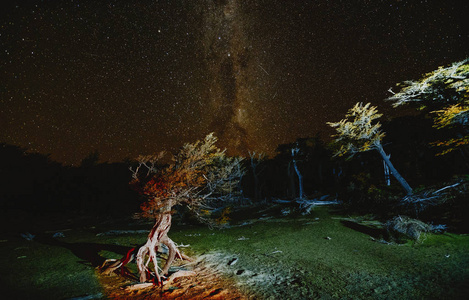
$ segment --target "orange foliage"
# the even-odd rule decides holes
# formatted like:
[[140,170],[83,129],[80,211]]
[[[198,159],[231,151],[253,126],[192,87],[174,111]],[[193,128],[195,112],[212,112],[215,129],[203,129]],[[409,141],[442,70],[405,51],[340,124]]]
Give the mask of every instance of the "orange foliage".
[[139,179],[134,180],[134,184],[140,187],[138,189],[141,194],[146,196],[147,200],[141,206],[144,217],[153,217],[160,212],[162,208],[166,208],[167,210],[174,205],[183,202],[189,203],[192,199],[191,196],[192,194],[187,191],[192,191],[203,187],[206,183],[206,171],[200,170],[186,166],[181,166],[178,168],[174,168],[174,166],[169,166],[150,177],[146,182],[143,182]]
[[156,159],[149,160],[146,156],[137,160],[138,165],[132,169],[133,174],[132,187],[145,197],[146,201],[141,205],[142,216],[152,218],[161,213],[169,213],[174,205],[183,203],[187,204],[191,210],[201,210],[208,198],[227,188],[231,191],[237,184],[244,171],[240,166],[241,158],[229,158],[219,149],[215,146],[216,138],[210,133],[203,141],[198,141],[192,144],[185,144],[173,157],[173,162],[166,166],[158,167]]

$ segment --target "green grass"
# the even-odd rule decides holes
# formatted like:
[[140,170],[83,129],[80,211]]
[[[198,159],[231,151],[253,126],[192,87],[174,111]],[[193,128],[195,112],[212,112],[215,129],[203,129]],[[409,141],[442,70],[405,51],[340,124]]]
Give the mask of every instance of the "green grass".
[[12,299],[61,299],[74,297],[83,295],[96,294],[100,293],[101,289],[95,277],[94,269],[89,266],[88,262],[81,263],[84,261],[65,248],[49,245],[33,241],[27,241],[21,238],[11,238],[6,242],[0,243],[0,271],[2,275],[0,281],[3,295],[11,295]]
[[[190,248],[182,248],[187,253],[193,255],[221,251],[232,257],[239,257],[239,262],[229,268],[229,276],[244,280],[254,279],[261,274],[267,274],[276,279],[268,285],[260,283],[251,285],[251,289],[266,298],[272,296],[277,299],[425,299],[458,299],[469,293],[467,286],[469,279],[469,236],[456,234],[428,235],[419,243],[395,244],[389,245],[373,241],[367,233],[346,226],[340,215],[331,213],[329,208],[319,208],[306,216],[279,217],[257,221],[249,225],[211,230],[204,226],[183,226],[175,224],[168,235],[177,243],[190,244]],[[10,236],[2,239],[8,241],[0,243],[0,258],[1,284],[4,291],[16,293],[18,299],[60,299],[99,294],[102,290],[95,276],[94,266],[106,258],[119,258],[127,249],[145,241],[147,234],[96,237],[96,233],[112,229],[134,229],[151,228],[151,224],[132,226],[127,222],[65,232],[66,237],[58,239],[59,243],[47,238],[29,242],[18,236]],[[243,222],[244,218],[252,218],[279,211],[259,212],[252,210],[243,212],[243,217],[233,216],[235,225]]]
[[469,279],[469,237],[462,235],[428,235],[424,241],[418,244],[388,245],[373,241],[367,234],[345,227],[342,222],[324,208],[319,208],[308,216],[297,216],[293,218],[270,219],[247,226],[212,231],[202,228],[173,230],[171,234],[176,241],[191,244],[192,249],[200,253],[213,250],[220,250],[235,254],[243,259],[245,267],[258,271],[263,268],[279,275],[282,286],[272,290],[284,297],[301,298],[331,297],[338,298],[427,299],[459,299],[469,291],[464,288]]

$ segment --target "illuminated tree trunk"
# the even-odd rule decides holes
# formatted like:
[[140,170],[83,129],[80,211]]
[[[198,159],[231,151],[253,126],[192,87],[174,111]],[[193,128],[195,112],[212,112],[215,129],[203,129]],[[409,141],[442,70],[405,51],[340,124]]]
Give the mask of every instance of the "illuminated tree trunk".
[[293,160],[293,162],[294,168],[298,177],[299,185],[299,198],[302,199],[303,199],[303,193],[304,195],[303,188],[303,177],[300,172],[297,165],[296,160]]
[[[139,272],[139,279],[142,283],[152,279],[154,284],[162,285],[162,281],[168,274],[169,269],[176,258],[190,260],[190,258],[180,253],[175,243],[169,238],[167,234],[170,229],[172,219],[171,210],[170,206],[160,214],[156,218],[155,224],[149,234],[146,243],[137,250],[136,261]],[[124,258],[106,267],[103,271],[104,274],[109,274],[120,268],[122,269],[125,265],[131,261],[135,249],[131,249]],[[162,269],[159,267],[158,263],[157,254],[160,249],[161,245],[165,245],[168,249],[168,254],[167,259]],[[153,271],[150,264],[151,262],[153,265]]]
[[391,184],[390,175],[390,171],[388,166],[384,160],[383,159],[384,171],[384,175],[385,181],[387,186],[390,186]]
[[[140,275],[140,282],[146,282],[149,276],[153,275],[159,284],[161,283],[161,275],[166,276],[172,262],[176,256],[177,248],[167,235],[171,225],[171,213],[163,213],[158,216],[154,225],[148,236],[147,242],[139,248],[136,258],[138,268]],[[158,250],[161,244],[165,244],[169,248],[168,258],[160,275],[157,257]],[[154,275],[151,270],[150,263],[153,263],[154,271]]]
[[298,177],[299,187],[299,198],[302,199],[303,199],[303,193],[304,195],[303,188],[303,177],[299,170],[295,157],[299,152],[300,149],[298,148],[294,148],[290,150],[293,158],[293,160],[292,160],[295,171]]
[[379,152],[386,164],[389,168],[392,174],[405,190],[407,192],[407,196],[413,193],[413,191],[409,184],[407,182],[399,173],[395,168],[391,162],[388,155],[385,152],[380,142],[376,146],[377,151]]
[[[175,243],[169,238],[167,234],[170,229],[172,218],[171,211],[172,205],[167,205],[156,218],[155,224],[150,232],[146,243],[139,248],[136,258],[137,265],[140,275],[140,282],[145,282],[152,278],[154,284],[162,285],[161,277],[165,278],[168,274],[169,269],[176,258],[189,260],[188,257],[180,253]],[[167,259],[162,269],[159,269],[157,257],[158,250],[161,245],[165,245],[168,249],[168,254]],[[154,272],[151,269],[150,263],[152,263]]]

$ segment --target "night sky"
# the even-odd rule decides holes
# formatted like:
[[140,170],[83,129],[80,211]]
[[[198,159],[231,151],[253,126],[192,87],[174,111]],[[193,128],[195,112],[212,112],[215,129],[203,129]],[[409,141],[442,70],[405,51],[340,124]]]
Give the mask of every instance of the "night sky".
[[1,6],[1,31],[0,142],[24,147],[32,151],[51,155],[52,159],[67,164],[77,164],[91,152],[98,151],[102,161],[114,162],[139,155],[174,149],[214,131],[220,140],[219,146],[227,148],[229,154],[246,154],[248,150],[273,154],[279,144],[293,142],[298,138],[319,135],[325,138],[334,132],[324,123],[341,120],[348,109],[358,101],[371,102],[385,113],[383,120],[403,114],[402,109],[394,109],[382,100],[391,95],[386,91],[400,81],[418,79],[420,75],[469,56],[469,33],[466,26],[469,10],[469,1],[324,0],[320,1],[273,0],[249,1],[234,0],[140,1],[17,1]]

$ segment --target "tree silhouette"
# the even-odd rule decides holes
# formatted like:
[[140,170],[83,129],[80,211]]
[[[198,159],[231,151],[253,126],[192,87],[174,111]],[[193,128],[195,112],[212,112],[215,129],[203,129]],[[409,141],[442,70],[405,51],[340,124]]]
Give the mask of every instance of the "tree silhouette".
[[265,167],[266,166],[262,164],[266,159],[266,157],[264,153],[258,153],[249,151],[251,169],[254,180],[254,198],[257,200],[261,199],[261,187],[259,178],[260,174],[264,171]]

